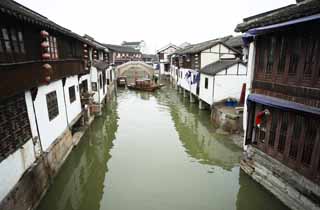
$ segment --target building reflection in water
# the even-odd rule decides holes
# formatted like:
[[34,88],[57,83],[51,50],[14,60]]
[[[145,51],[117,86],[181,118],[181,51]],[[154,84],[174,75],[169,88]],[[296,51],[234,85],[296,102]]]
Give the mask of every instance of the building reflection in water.
[[113,142],[118,126],[118,115],[116,107],[116,102],[112,101],[104,111],[103,116],[96,119],[90,127],[81,141],[68,158],[57,176],[54,180],[54,184],[50,188],[40,205],[38,209],[43,210],[96,210],[100,209],[100,201],[102,197],[105,177],[108,171],[107,162],[111,157],[110,150],[113,146]]

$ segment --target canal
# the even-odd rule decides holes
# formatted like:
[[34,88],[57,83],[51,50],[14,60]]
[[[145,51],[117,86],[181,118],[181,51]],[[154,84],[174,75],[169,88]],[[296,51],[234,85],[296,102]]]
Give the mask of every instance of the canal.
[[147,93],[119,90],[117,98],[110,102],[104,112],[102,117],[96,118],[77,147],[73,150],[53,182],[48,192],[40,204],[37,210],[193,210],[197,209],[202,210],[286,210],[287,208],[277,199],[240,170],[239,162],[242,152],[228,137],[216,133],[209,121],[209,111],[200,111],[195,104],[191,104],[172,88],[166,87],[155,93]]

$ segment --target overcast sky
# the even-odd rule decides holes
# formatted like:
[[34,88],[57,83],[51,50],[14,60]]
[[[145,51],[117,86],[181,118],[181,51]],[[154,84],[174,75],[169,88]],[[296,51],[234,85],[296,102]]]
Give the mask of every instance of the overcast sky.
[[145,40],[148,48],[151,53],[169,43],[173,43],[178,45],[186,41],[192,43],[200,42],[231,34],[234,34],[234,27],[246,17],[290,4],[295,2],[295,0],[191,0],[84,0],[16,0],[20,3],[47,17],[53,21],[81,35],[86,34],[92,36],[97,40],[104,43],[120,44],[123,40],[130,41]]

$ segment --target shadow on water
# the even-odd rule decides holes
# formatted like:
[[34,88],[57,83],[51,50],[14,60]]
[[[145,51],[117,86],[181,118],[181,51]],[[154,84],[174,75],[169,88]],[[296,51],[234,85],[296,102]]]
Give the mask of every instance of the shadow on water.
[[287,210],[285,206],[271,194],[240,170],[239,161],[243,151],[232,143],[228,136],[217,134],[210,121],[210,112],[198,110],[197,104],[192,104],[175,90],[168,85],[155,93],[129,91],[119,89],[119,96],[105,110],[103,116],[95,120],[80,143],[70,155],[41,204],[38,210],[160,210],[257,210]]
[[113,142],[118,126],[117,122],[118,118],[118,115],[116,107],[116,101],[113,101],[104,111],[103,115],[95,120],[85,134],[78,146],[73,150],[61,169],[58,175],[56,176],[52,185],[37,210],[58,210],[63,209],[68,210],[89,209],[95,210],[100,209],[100,203],[103,193],[103,184],[106,174],[109,170],[106,164],[111,157],[110,150],[113,146]]

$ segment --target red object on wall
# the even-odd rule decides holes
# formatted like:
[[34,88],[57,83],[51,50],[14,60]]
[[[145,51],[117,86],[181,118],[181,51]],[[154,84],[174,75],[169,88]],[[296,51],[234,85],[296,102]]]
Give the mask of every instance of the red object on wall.
[[41,47],[44,48],[48,48],[49,47],[49,43],[47,41],[43,41],[41,44]]
[[265,116],[270,114],[268,110],[265,110],[258,112],[255,119],[255,124],[258,126],[260,126],[262,120]]
[[40,32],[40,35],[44,38],[48,37],[49,35],[49,33],[47,31],[43,30]]
[[49,53],[43,53],[42,56],[43,59],[49,59],[51,57]]

